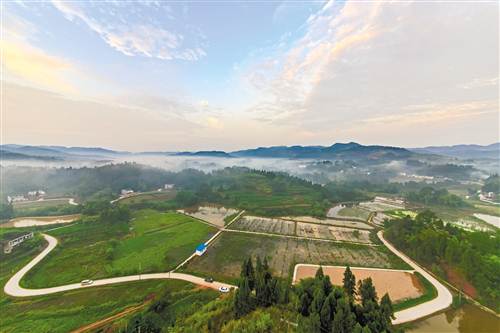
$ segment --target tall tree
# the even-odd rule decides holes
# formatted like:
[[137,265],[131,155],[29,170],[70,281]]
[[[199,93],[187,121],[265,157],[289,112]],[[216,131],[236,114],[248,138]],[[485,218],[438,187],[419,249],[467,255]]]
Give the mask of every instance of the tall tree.
[[386,293],[381,299],[380,304],[380,308],[382,323],[383,327],[382,328],[383,330],[388,331],[392,326],[391,319],[394,319],[394,311],[393,307],[392,302],[388,294]]
[[332,327],[333,325],[333,332],[338,333],[351,333],[355,326],[356,322],[356,318],[354,314],[351,310],[349,298],[341,298],[338,302],[336,312],[335,311]]
[[234,301],[233,306],[235,317],[239,318],[247,314],[252,311],[253,305],[252,307],[251,291],[249,285],[248,278],[244,277],[246,278],[241,279],[238,288],[235,293]]
[[358,292],[361,297],[361,302],[363,306],[369,301],[371,301],[377,303],[378,298],[377,295],[376,291],[371,278],[367,278],[360,282],[358,289]]
[[351,302],[354,298],[356,291],[356,279],[349,266],[347,266],[344,272],[343,283],[343,288],[345,292],[351,300]]
[[317,279],[321,279],[319,280],[323,279],[324,275],[324,273],[321,265],[317,271],[316,270],[315,277]]

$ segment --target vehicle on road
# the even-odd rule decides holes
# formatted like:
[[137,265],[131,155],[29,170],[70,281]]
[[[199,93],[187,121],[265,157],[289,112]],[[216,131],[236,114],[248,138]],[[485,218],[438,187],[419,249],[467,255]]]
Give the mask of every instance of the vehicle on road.
[[83,286],[87,286],[93,284],[93,280],[87,279],[83,280],[81,282],[82,287]]
[[220,288],[219,286],[219,291],[223,293],[228,293],[230,290],[228,287],[222,286]]
[[212,283],[214,282],[214,279],[211,277],[206,277],[204,280],[205,282]]

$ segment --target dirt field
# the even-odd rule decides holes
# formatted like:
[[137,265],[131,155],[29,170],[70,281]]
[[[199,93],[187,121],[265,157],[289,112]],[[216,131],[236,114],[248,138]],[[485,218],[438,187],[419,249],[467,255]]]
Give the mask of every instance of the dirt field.
[[373,223],[377,225],[383,226],[385,218],[386,219],[390,219],[390,216],[389,216],[385,214],[380,212],[376,212],[372,220]]
[[368,244],[371,243],[369,236],[370,232],[366,230],[360,230],[342,227],[338,227],[322,225],[307,223],[297,222],[297,235],[305,237],[328,239],[343,241],[366,243]]
[[208,249],[203,256],[194,258],[187,266],[186,271],[204,276],[211,275],[222,281],[237,278],[240,272],[242,262],[249,256],[268,256],[271,267],[275,274],[282,276],[288,276],[296,262],[305,263],[331,265],[345,265],[388,268],[394,268],[407,267],[401,260],[383,249],[359,245],[333,243],[329,242],[309,240],[300,240],[296,239],[233,233],[228,232],[221,235]]
[[280,219],[266,218],[262,217],[248,216],[244,216],[237,222],[232,224],[230,228],[237,230],[243,230],[259,232],[263,232],[279,234],[288,235],[295,235],[295,222],[287,221]]
[[308,216],[299,216],[297,217],[283,217],[283,219],[294,221],[314,223],[325,224],[333,226],[346,227],[370,230],[374,228],[366,223],[360,222],[340,220],[329,218],[325,219],[321,219]]
[[80,214],[75,214],[73,215],[54,216],[42,217],[21,217],[13,219],[6,223],[1,225],[3,227],[18,227],[18,228],[22,227],[41,226],[55,224],[69,223],[74,221],[80,218]]
[[191,216],[211,223],[220,227],[224,227],[225,222],[224,218],[238,212],[238,210],[230,208],[221,207],[215,206],[201,206],[194,210],[180,210],[180,212],[184,213]]
[[400,206],[379,202],[361,202],[359,205],[360,207],[368,210],[372,212],[379,212],[392,210],[399,209],[403,209],[405,208]]
[[[357,281],[371,277],[380,299],[387,292],[393,302],[397,302],[413,298],[417,298],[423,294],[423,288],[415,275],[409,272],[389,270],[351,268],[352,271],[355,276]],[[329,276],[334,285],[342,285],[343,274],[346,267],[341,267],[323,266],[324,273]],[[304,266],[299,264],[296,268],[294,283],[302,278],[313,277],[319,267],[313,266]]]

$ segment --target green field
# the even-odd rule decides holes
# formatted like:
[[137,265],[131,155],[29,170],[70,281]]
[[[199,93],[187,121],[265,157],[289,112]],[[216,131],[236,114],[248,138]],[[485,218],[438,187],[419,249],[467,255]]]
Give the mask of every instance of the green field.
[[164,201],[169,200],[174,198],[177,191],[171,190],[169,191],[165,191],[157,192],[159,191],[146,192],[133,195],[119,200],[118,202],[119,204],[132,205],[139,204],[147,202],[149,203],[157,201]]
[[397,268],[408,269],[407,265],[383,247],[372,247],[360,245],[334,243],[310,240],[300,240],[289,238],[238,233],[224,232],[208,249],[203,256],[194,258],[183,270],[201,276],[212,276],[223,281],[230,281],[235,282],[239,274],[242,262],[249,256],[268,256],[271,267],[275,274],[284,277],[290,273],[296,263],[302,263],[357,266],[387,268]]
[[72,226],[48,232],[58,239],[60,243],[45,259],[30,271],[22,282],[26,287],[39,288],[77,282],[88,278],[92,279],[152,272],[164,272],[173,268],[192,253],[197,245],[206,240],[217,230],[188,216],[172,212],[162,213],[152,210],[142,210],[134,213],[131,224],[104,224],[97,222],[78,223]]
[[13,204],[14,212],[14,217],[37,216],[41,216],[64,215],[71,214],[79,212],[80,206],[70,205],[67,198],[65,199],[49,199],[41,201],[19,202]]
[[368,218],[370,214],[370,212],[364,209],[359,208],[355,207],[346,207],[341,209],[338,213],[339,216],[357,218],[361,219],[366,221]]

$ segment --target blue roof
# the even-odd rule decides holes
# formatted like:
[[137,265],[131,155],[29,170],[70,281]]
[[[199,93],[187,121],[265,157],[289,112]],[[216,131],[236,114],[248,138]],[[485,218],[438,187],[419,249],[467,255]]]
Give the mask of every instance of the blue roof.
[[196,247],[196,251],[203,251],[206,247],[206,245],[205,244],[201,244]]

